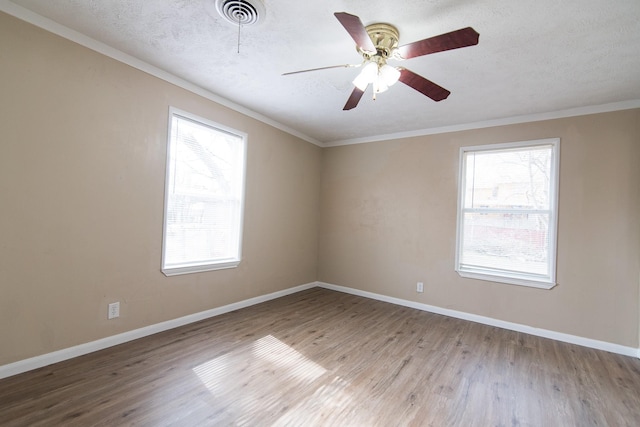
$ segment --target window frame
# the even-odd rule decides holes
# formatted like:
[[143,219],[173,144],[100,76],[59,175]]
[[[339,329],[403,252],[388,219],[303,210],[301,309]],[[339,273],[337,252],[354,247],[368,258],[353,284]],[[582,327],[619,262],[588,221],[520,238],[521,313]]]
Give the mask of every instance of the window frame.
[[[534,140],[460,147],[459,156],[459,171],[456,234],[455,271],[462,277],[515,285],[546,289],[550,289],[556,286],[557,250],[558,230],[558,202],[560,174],[559,168],[560,164],[560,137]],[[511,150],[522,148],[532,148],[551,145],[549,200],[549,216],[548,275],[538,276],[532,274],[512,272],[493,268],[471,267],[461,265],[461,255],[464,232],[464,214],[469,208],[465,208],[466,176],[466,164],[467,154],[473,152],[482,152]],[[475,212],[479,208],[473,208]]]
[[[247,156],[248,134],[183,110],[170,106],[168,118],[167,151],[165,173],[163,228],[161,262],[161,271],[166,276],[170,276],[234,268],[239,265],[242,259],[242,251],[244,220],[244,208],[246,192],[246,170]],[[241,159],[240,164],[242,171],[238,174],[240,178],[240,194],[239,207],[237,252],[234,256],[218,260],[208,260],[204,262],[198,262],[186,263],[181,266],[166,266],[168,223],[168,214],[171,178],[170,170],[172,166],[172,129],[174,117],[190,121],[196,124],[241,138]]]

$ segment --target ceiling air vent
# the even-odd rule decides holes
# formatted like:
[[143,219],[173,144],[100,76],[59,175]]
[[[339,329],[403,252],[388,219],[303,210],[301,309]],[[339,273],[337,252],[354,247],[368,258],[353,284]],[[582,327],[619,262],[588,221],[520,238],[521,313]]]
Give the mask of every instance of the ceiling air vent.
[[263,20],[265,13],[265,9],[260,0],[217,0],[215,1],[217,11],[221,16],[229,22],[235,25],[255,25]]

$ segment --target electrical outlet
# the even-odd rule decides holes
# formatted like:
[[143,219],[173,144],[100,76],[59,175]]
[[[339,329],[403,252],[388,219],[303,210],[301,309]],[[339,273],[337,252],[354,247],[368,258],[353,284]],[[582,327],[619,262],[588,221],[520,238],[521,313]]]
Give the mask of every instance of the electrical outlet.
[[111,319],[119,317],[120,306],[120,302],[113,302],[115,303],[110,303],[108,306],[108,319]]
[[424,287],[423,282],[417,282],[416,290],[419,294],[420,293],[424,292]]

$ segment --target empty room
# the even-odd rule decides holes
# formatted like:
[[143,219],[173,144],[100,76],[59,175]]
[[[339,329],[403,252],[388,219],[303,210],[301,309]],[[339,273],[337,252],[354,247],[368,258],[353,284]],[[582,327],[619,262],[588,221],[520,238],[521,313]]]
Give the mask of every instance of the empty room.
[[639,426],[640,417],[640,1],[583,0],[522,2],[506,0],[355,1],[185,0],[0,0],[0,426]]

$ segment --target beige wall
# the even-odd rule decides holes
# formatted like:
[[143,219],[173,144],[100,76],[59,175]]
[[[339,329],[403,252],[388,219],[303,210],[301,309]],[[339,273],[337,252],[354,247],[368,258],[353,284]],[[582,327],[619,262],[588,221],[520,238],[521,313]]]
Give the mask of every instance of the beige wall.
[[[317,280],[317,238],[322,149],[137,70],[0,13],[0,294],[0,365],[8,363]],[[243,260],[239,268],[167,278],[160,271],[168,109],[171,105],[248,133],[248,147]],[[121,318],[107,321],[107,303],[121,300]]]
[[[640,114],[637,110],[342,147],[323,150],[276,129],[6,15],[0,14],[0,299],[0,365],[317,280],[556,331],[637,347],[639,338],[640,214]],[[558,287],[548,291],[459,278],[453,269],[459,146],[493,143],[561,136],[561,170]],[[171,105],[249,133],[243,262],[235,269],[166,278],[160,271],[160,258],[168,109]],[[106,320],[107,303],[121,300],[121,318]],[[425,282],[425,294],[415,294],[415,282]]]
[[[625,111],[381,142],[325,149],[322,182],[319,269],[320,281],[507,321],[638,348],[640,253],[640,110]],[[561,137],[558,259],[557,278],[559,285],[550,291],[462,278],[454,270],[459,147],[464,146],[546,138]],[[424,294],[415,293],[417,281],[424,281]]]

